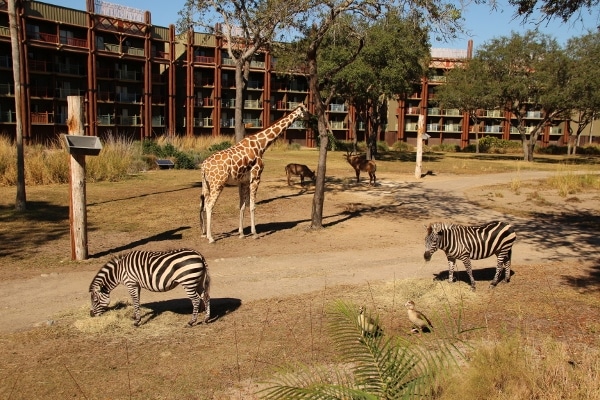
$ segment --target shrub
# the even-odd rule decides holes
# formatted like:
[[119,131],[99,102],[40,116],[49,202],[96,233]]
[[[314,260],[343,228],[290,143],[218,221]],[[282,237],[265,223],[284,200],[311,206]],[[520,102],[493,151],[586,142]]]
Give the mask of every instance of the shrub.
[[431,146],[432,151],[443,152],[451,152],[451,153],[460,151],[460,147],[458,146],[459,145],[442,143],[442,144]]
[[487,153],[495,153],[502,154],[516,150],[521,151],[521,142],[513,142],[508,140],[500,139],[494,136],[487,136],[479,139],[479,146],[480,152]]
[[414,151],[414,146],[408,144],[408,143],[400,141],[396,141],[392,146],[393,151],[406,152],[410,152]]

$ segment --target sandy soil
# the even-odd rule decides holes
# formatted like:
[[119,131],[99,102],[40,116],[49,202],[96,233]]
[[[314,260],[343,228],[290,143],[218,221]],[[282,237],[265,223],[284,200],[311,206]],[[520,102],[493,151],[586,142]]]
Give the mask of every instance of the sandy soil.
[[[76,265],[65,259],[65,267],[46,271],[42,265],[33,274],[0,279],[0,332],[15,332],[55,321],[59,313],[88,304],[87,288],[96,271],[115,252],[131,249],[163,249],[175,247],[194,247],[206,256],[213,280],[212,297],[239,299],[244,302],[294,294],[299,295],[332,286],[417,277],[433,277],[445,270],[444,253],[438,252],[428,264],[423,261],[424,224],[437,220],[465,223],[476,223],[499,219],[512,223],[519,235],[513,253],[513,265],[552,262],[568,262],[581,265],[581,269],[598,268],[597,249],[598,244],[597,227],[600,204],[597,193],[579,194],[575,200],[567,201],[553,193],[542,193],[549,201],[541,205],[527,197],[529,192],[540,192],[531,181],[548,175],[541,171],[479,176],[428,176],[420,180],[405,176],[385,176],[373,189],[364,183],[326,194],[324,229],[316,231],[309,229],[313,189],[302,189],[298,183],[289,188],[279,180],[263,182],[259,193],[261,200],[257,207],[257,227],[259,239],[237,237],[237,216],[216,215],[213,231],[217,240],[213,245],[199,237],[198,223],[175,215],[164,228],[175,240],[139,240],[139,234],[99,237],[90,232],[90,259]],[[182,293],[177,289],[163,294],[142,292],[142,302],[182,298]],[[474,268],[493,267],[493,259],[474,261]],[[520,217],[493,209],[512,209],[515,213],[534,212],[528,216]],[[54,251],[53,244],[40,244],[39,252]],[[223,196],[237,196],[236,188],[227,188]],[[115,292],[114,298],[128,296],[121,286]],[[509,187],[516,180],[521,183],[518,192]],[[487,288],[487,282],[479,282],[479,288]],[[128,248],[121,247],[123,243],[133,243]]]

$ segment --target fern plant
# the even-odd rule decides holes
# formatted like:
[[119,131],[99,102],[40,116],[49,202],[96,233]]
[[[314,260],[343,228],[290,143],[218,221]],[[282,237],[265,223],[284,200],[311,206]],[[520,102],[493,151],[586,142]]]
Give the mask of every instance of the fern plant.
[[[330,312],[329,325],[333,341],[340,356],[340,363],[333,369],[321,367],[310,368],[304,365],[296,366],[292,372],[282,370],[274,380],[268,383],[268,387],[259,393],[266,399],[408,399],[431,396],[438,378],[451,364],[455,364],[458,347],[453,343],[457,335],[446,336],[448,332],[443,329],[445,338],[434,338],[428,342],[418,340],[414,342],[385,334],[377,335],[364,334],[358,320],[358,307],[338,300],[333,305]],[[374,320],[375,324],[379,324],[378,316],[366,315]]]

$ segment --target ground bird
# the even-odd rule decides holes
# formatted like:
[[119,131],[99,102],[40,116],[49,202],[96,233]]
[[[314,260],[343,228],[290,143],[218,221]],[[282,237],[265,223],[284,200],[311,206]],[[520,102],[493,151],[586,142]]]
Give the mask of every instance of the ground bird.
[[359,309],[358,320],[358,324],[362,331],[360,336],[377,336],[382,334],[382,330],[374,319],[364,314],[365,310],[362,305]]
[[413,333],[421,332],[430,332],[433,328],[431,321],[421,312],[415,309],[415,304],[412,300],[405,302],[405,307],[407,308],[407,312],[409,320],[413,323]]

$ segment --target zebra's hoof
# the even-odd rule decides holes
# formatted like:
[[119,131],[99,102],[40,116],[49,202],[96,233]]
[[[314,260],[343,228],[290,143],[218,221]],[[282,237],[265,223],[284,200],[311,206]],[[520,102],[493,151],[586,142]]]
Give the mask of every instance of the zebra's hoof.
[[475,292],[476,291],[476,287],[475,286],[471,286],[471,288],[470,288],[472,292]]

